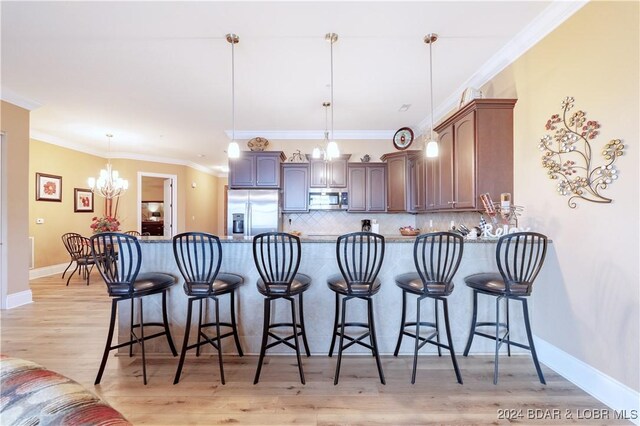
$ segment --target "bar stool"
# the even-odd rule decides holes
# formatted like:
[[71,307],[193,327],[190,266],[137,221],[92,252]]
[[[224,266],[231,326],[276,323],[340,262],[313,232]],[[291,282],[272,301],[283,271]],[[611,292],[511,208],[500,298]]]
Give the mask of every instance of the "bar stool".
[[90,240],[87,238],[77,234],[66,237],[66,244],[65,244],[74,262],[75,260],[76,266],[68,278],[66,284],[68,286],[71,278],[79,269],[79,273],[86,280],[86,284],[89,285],[90,274],[95,264],[91,251]]
[[[118,233],[107,232],[94,235],[90,239],[92,254],[98,269],[107,286],[108,293],[112,298],[112,302],[110,324],[106,344],[98,374],[94,384],[99,384],[106,365],[109,352],[129,345],[130,351],[128,355],[132,356],[133,344],[137,343],[141,346],[144,385],[147,385],[145,348],[144,341],[165,335],[173,357],[178,355],[172,340],[167,318],[166,299],[167,290],[176,282],[175,278],[168,274],[154,272],[139,274],[142,259],[140,245],[136,237]],[[130,299],[131,305],[130,341],[112,345],[118,303]],[[162,293],[162,322],[144,322],[143,307],[143,297],[149,296]],[[144,327],[154,326],[163,327],[162,331],[146,336],[144,332]],[[138,322],[134,324],[134,302],[137,298],[139,318]],[[135,332],[139,328],[139,335]]]
[[[496,249],[496,260],[499,273],[481,273],[472,275],[465,278],[466,285],[473,289],[473,312],[470,332],[466,347],[463,355],[467,357],[475,334],[495,341],[494,384],[498,382],[498,360],[499,350],[502,344],[506,343],[508,347],[508,355],[510,355],[510,344],[530,351],[540,382],[546,385],[537,357],[531,331],[528,311],[527,298],[532,293],[532,285],[544,262],[547,246],[547,236],[532,232],[520,232],[502,236],[498,241]],[[509,300],[516,300],[522,302],[524,322],[529,345],[511,341],[509,333]],[[477,308],[478,294],[496,297],[496,322],[477,322]],[[506,302],[506,322],[500,322],[500,302],[504,298]],[[477,331],[477,327],[490,326],[495,327],[495,335],[491,335]],[[500,327],[504,328],[504,334],[500,336]]]
[[73,256],[71,248],[69,244],[69,238],[73,236],[81,236],[81,235],[77,233],[70,232],[62,235],[61,238],[62,242],[70,257],[70,261],[69,263],[63,272],[61,279],[62,278],[63,279],[67,271],[71,266],[75,260]]
[[[437,232],[418,236],[415,240],[413,254],[415,267],[417,272],[404,273],[395,277],[396,285],[401,288],[403,293],[401,323],[397,344],[394,353],[394,357],[398,355],[403,336],[406,335],[415,339],[413,366],[411,384],[415,384],[417,365],[418,351],[428,343],[436,346],[441,357],[441,348],[449,350],[458,383],[463,383],[456,359],[451,334],[449,319],[447,297],[452,293],[454,286],[452,280],[458,269],[463,252],[463,239],[461,235],[449,232]],[[434,299],[434,322],[421,322],[421,301],[426,298]],[[416,322],[406,322],[406,301],[408,293],[418,295],[416,317]],[[440,343],[439,326],[438,301],[442,301],[448,345]],[[431,327],[435,330],[426,337],[420,335],[421,326]],[[405,330],[408,327],[415,327],[415,334]]]
[[[312,279],[305,274],[297,273],[301,257],[301,246],[299,237],[286,233],[270,232],[259,234],[253,238],[253,255],[255,264],[261,278],[257,282],[258,291],[264,296],[264,317],[262,341],[258,365],[254,381],[254,385],[258,383],[265,354],[267,349],[282,344],[294,349],[296,353],[301,384],[305,384],[304,375],[301,360],[298,336],[302,337],[307,357],[310,356],[304,324],[303,305],[303,292],[309,288]],[[292,323],[271,323],[271,302],[280,299],[284,299],[290,302]],[[292,328],[292,334],[284,337],[280,336],[271,331],[283,327]],[[299,323],[296,319],[295,300],[294,296],[298,296]],[[269,336],[276,340],[268,344]],[[290,340],[294,341],[293,345]]]
[[[173,236],[173,252],[178,267],[185,281],[183,288],[185,293],[188,297],[188,307],[184,339],[179,362],[175,377],[174,384],[178,384],[184,363],[186,352],[191,349],[196,348],[196,356],[200,356],[200,347],[210,343],[218,352],[221,383],[225,385],[222,355],[222,339],[233,336],[239,356],[243,356],[237,331],[235,311],[235,291],[244,281],[242,276],[230,273],[220,272],[220,268],[222,260],[222,247],[218,237],[210,234],[198,232],[188,232]],[[197,344],[188,345],[190,332],[193,304],[199,301],[198,332]],[[221,322],[219,312],[219,296],[230,294],[230,322]],[[208,309],[208,302],[211,298],[215,304],[215,321],[206,323],[206,313]],[[211,337],[206,334],[205,329],[215,327],[215,336]],[[221,335],[220,326],[232,328],[229,332]],[[203,324],[203,300],[205,304],[205,316]]]
[[[336,255],[339,268],[341,273],[330,276],[327,280],[328,287],[335,292],[335,314],[333,335],[329,353],[329,358],[333,354],[336,338],[340,337],[334,385],[338,384],[342,355],[343,351],[355,344],[360,345],[371,350],[375,359],[381,383],[386,384],[380,360],[375,331],[373,304],[372,296],[380,291],[381,283],[377,277],[384,259],[385,241],[382,235],[369,232],[356,232],[339,236],[336,243]],[[361,299],[367,302],[368,315],[367,322],[346,322],[346,312],[347,302],[353,299]],[[365,332],[356,337],[346,335],[345,327],[351,327],[366,328]],[[370,345],[362,341],[367,336],[370,340]],[[344,342],[345,338],[350,341],[345,346]]]

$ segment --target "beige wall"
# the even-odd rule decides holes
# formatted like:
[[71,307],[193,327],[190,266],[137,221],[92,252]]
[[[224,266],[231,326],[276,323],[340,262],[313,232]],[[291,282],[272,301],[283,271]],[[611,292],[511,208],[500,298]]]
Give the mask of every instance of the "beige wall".
[[[489,97],[518,97],[515,114],[515,202],[526,207],[523,223],[547,234],[554,242],[544,273],[534,289],[534,334],[635,390],[640,390],[639,367],[640,316],[639,309],[639,206],[638,201],[639,163],[638,141],[639,93],[639,2],[591,2],[481,89]],[[537,147],[540,138],[546,134],[545,123],[552,114],[561,112],[560,105],[565,96],[573,96],[576,101],[574,110],[583,109],[589,118],[601,123],[601,134],[593,142],[595,164],[602,164],[601,149],[611,139],[621,138],[627,147],[627,153],[616,162],[621,177],[602,193],[614,199],[610,205],[579,201],[576,210],[567,207],[567,199],[556,192],[556,182],[548,179],[540,161],[541,153]]]
[[[39,268],[68,262],[68,256],[59,237],[66,232],[76,232],[87,236],[91,234],[90,225],[93,217],[104,214],[104,199],[98,196],[94,199],[95,208],[94,213],[73,213],[73,187],[86,188],[87,177],[98,175],[100,169],[105,167],[106,159],[72,150],[32,139],[29,163],[29,235],[34,236],[35,242],[35,267]],[[217,177],[197,171],[185,166],[133,160],[112,159],[113,168],[129,181],[129,190],[119,199],[117,215],[121,223],[121,231],[138,229],[137,222],[137,210],[138,172],[169,174],[177,176],[178,184],[177,192],[178,210],[177,233],[189,230],[217,233],[217,215],[210,212],[216,212],[216,196]],[[35,172],[43,172],[63,176],[63,194],[61,203],[35,201]],[[35,225],[36,218],[45,218],[45,224]],[[198,183],[196,190],[190,187],[193,181]]]
[[29,159],[29,111],[3,101],[0,106],[0,128],[6,136],[2,154],[2,200],[3,218],[7,220],[2,224],[7,244],[6,248],[7,261],[6,270],[0,272],[6,276],[6,294],[3,294],[2,307],[5,307],[5,298],[10,295],[29,290],[28,272],[30,253],[28,241],[28,218],[25,213],[29,209],[28,172],[27,166]]

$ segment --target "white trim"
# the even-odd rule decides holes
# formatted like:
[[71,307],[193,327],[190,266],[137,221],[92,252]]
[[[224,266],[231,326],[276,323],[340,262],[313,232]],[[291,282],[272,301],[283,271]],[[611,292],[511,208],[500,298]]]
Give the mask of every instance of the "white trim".
[[[280,130],[276,131],[270,130],[236,130],[235,135],[237,140],[241,140],[250,139],[254,137],[262,137],[273,140],[320,140],[324,139],[324,130]],[[339,140],[391,140],[397,130],[338,130],[334,132],[334,139]],[[225,133],[230,140],[232,137],[232,130],[225,130]]]
[[13,91],[4,87],[1,91],[0,97],[2,100],[17,106],[31,111],[38,108],[42,106],[42,104],[36,101],[20,95]]
[[[522,55],[576,12],[589,2],[587,0],[574,0],[570,1],[554,1],[526,26],[511,40],[506,44],[492,57],[479,68],[477,72],[468,79],[441,103],[433,112],[435,124],[451,111],[458,107],[460,97],[464,90],[469,87],[479,88],[489,81],[501,71],[514,62]],[[430,128],[431,118],[426,116],[416,127],[422,131]]]
[[32,298],[32,294],[31,290],[26,290],[20,292],[7,295],[6,302],[6,309],[10,309],[24,305],[29,304],[33,302]]
[[[634,390],[578,359],[540,338],[534,336],[535,343],[538,357],[541,362],[612,409],[617,411],[626,410],[628,414],[632,410],[636,410],[636,414],[640,414],[640,393]],[[636,415],[636,419],[628,419],[638,425],[640,420]]]
[[[59,274],[63,272],[69,263],[64,263],[37,268],[31,269],[29,272],[29,280]],[[69,269],[68,274],[72,272],[75,265],[71,265]]]
[[5,248],[8,247],[7,239],[8,231],[8,213],[7,192],[8,188],[7,163],[7,153],[8,136],[6,132],[0,130],[0,220],[0,309],[6,309],[6,298],[8,282],[8,250]]

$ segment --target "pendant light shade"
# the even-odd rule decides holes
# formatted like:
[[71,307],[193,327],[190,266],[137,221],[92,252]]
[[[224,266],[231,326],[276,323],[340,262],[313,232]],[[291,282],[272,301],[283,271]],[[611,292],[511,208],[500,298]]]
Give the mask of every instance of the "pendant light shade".
[[235,34],[231,33],[226,35],[226,40],[231,44],[232,68],[232,139],[228,146],[227,151],[228,158],[239,158],[240,154],[240,149],[239,145],[235,139],[235,62],[234,47],[239,41],[239,37]]
[[433,90],[433,67],[432,46],[438,38],[438,35],[434,33],[429,33],[424,38],[424,42],[429,45],[429,61],[430,93],[430,102],[431,122],[430,137],[426,144],[425,155],[429,158],[437,157],[439,154],[439,148],[437,140],[434,136],[434,129],[433,131],[434,123]]

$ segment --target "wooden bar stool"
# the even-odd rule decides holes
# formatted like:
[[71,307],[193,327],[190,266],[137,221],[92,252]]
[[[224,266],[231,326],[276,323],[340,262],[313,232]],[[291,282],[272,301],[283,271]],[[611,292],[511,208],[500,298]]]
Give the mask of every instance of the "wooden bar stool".
[[[465,278],[465,284],[473,290],[473,312],[470,332],[466,347],[464,351],[464,356],[468,355],[475,335],[495,340],[494,375],[493,383],[497,385],[498,375],[498,357],[500,348],[504,342],[508,347],[508,355],[510,355],[510,344],[530,351],[540,382],[546,384],[537,358],[531,330],[528,311],[527,298],[531,293],[534,281],[541,269],[546,255],[547,243],[547,236],[532,232],[520,232],[502,236],[498,241],[496,249],[496,257],[499,273],[481,273],[472,275]],[[509,326],[509,300],[516,300],[522,303],[524,322],[529,345],[511,341]],[[477,322],[477,310],[478,294],[496,297],[496,322]],[[500,322],[500,302],[503,298],[506,303],[506,322]],[[495,327],[495,334],[491,335],[477,330],[477,328],[486,326]],[[504,334],[500,335],[500,328],[504,329]]]
[[[258,365],[254,381],[254,385],[258,383],[265,354],[267,349],[282,344],[294,349],[296,353],[301,384],[305,384],[304,375],[301,360],[298,336],[301,335],[307,356],[310,356],[304,324],[303,305],[303,292],[309,288],[312,279],[308,276],[297,272],[301,258],[301,246],[299,237],[287,233],[272,232],[256,235],[253,240],[253,255],[255,264],[261,277],[257,283],[258,290],[264,297],[264,317],[262,341]],[[291,323],[271,323],[271,302],[283,298],[291,303]],[[292,328],[292,334],[282,337],[274,332],[280,328]],[[296,305],[295,296],[298,296],[299,322],[296,318]],[[268,344],[269,337],[276,339]]]
[[[327,280],[328,287],[335,292],[335,314],[333,336],[328,356],[332,356],[336,338],[340,337],[334,385],[338,384],[342,356],[342,352],[356,343],[371,350],[375,359],[381,383],[386,384],[380,360],[376,337],[372,297],[380,290],[381,283],[377,277],[384,259],[385,241],[382,235],[369,232],[356,232],[343,235],[337,239],[336,248],[336,255],[339,268],[341,273],[331,276]],[[367,301],[367,322],[346,322],[346,312],[347,302],[353,299],[359,299]],[[347,335],[345,327],[363,328],[367,330],[356,337]],[[369,336],[370,344],[363,342]],[[345,346],[344,339],[350,340]]]
[[[398,355],[403,336],[406,335],[415,339],[413,366],[411,384],[415,384],[417,365],[418,351],[428,343],[436,346],[441,357],[441,348],[449,350],[458,383],[463,383],[455,355],[450,328],[447,297],[452,293],[454,286],[452,280],[458,269],[463,253],[463,239],[461,235],[449,232],[437,232],[418,236],[415,240],[413,254],[415,267],[417,272],[404,273],[395,277],[396,285],[401,288],[403,293],[401,325],[394,356]],[[421,322],[421,302],[426,298],[434,299],[434,322]],[[419,296],[417,301],[416,322],[406,322],[406,301],[408,293]],[[442,303],[448,345],[441,343],[439,334],[438,301]],[[435,329],[427,336],[420,336],[420,330],[423,326]],[[415,327],[415,335],[406,330],[407,327]]]
[[[167,317],[166,300],[167,291],[176,281],[174,277],[168,274],[155,272],[139,274],[142,259],[140,245],[136,237],[124,234],[107,232],[94,235],[90,240],[93,258],[99,271],[107,286],[108,293],[112,298],[110,325],[104,352],[95,384],[99,384],[106,365],[109,352],[129,345],[131,357],[133,345],[137,343],[141,346],[144,385],[147,385],[145,348],[144,341],[158,337],[165,336],[173,357],[178,355],[172,340]],[[118,303],[130,299],[131,306],[130,341],[112,345]],[[144,322],[143,297],[162,294],[162,322]],[[149,335],[144,335],[145,328],[150,326],[162,327],[162,331]],[[138,322],[134,324],[134,302],[138,299]],[[140,333],[135,333],[138,328]]]
[[[235,291],[244,281],[242,276],[230,273],[220,272],[220,268],[222,260],[222,247],[218,237],[210,234],[198,232],[188,232],[173,236],[173,250],[175,259],[179,269],[185,281],[183,288],[185,293],[188,297],[188,307],[184,339],[179,362],[175,377],[174,384],[178,384],[187,351],[196,347],[196,356],[200,356],[200,349],[202,345],[210,344],[217,350],[220,370],[221,383],[225,384],[222,354],[222,339],[233,336],[239,356],[243,356],[237,330],[235,311]],[[197,342],[188,346],[190,332],[193,304],[199,302],[198,331]],[[230,322],[221,322],[219,312],[219,296],[230,294]],[[213,300],[215,305],[215,320],[211,322],[206,322],[206,313],[209,300]],[[215,326],[215,337],[210,337],[205,330]],[[222,335],[220,326],[232,329]],[[203,323],[203,300],[205,304],[205,315]]]

